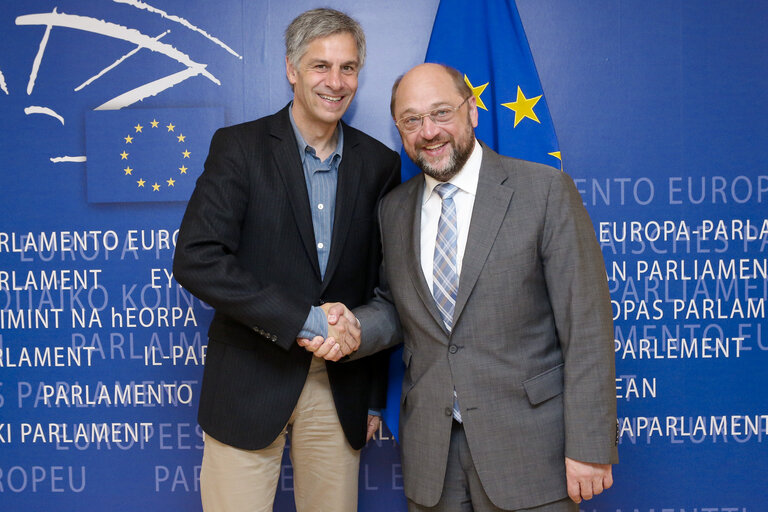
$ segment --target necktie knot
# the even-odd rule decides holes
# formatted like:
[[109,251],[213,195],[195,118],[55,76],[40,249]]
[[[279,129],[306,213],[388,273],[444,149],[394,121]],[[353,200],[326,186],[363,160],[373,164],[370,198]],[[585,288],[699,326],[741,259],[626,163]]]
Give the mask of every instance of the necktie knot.
[[436,185],[434,189],[443,200],[450,199],[455,195],[459,188],[450,183],[441,183]]

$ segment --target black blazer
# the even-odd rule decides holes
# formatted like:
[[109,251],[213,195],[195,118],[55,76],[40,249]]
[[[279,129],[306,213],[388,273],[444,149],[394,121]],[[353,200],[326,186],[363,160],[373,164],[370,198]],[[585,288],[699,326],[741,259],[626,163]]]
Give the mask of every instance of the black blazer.
[[[178,236],[173,269],[177,281],[216,310],[208,332],[209,342],[200,399],[198,420],[204,431],[219,441],[243,449],[262,449],[272,443],[287,423],[304,385],[312,355],[294,342],[312,306],[337,300],[353,307],[367,302],[377,284],[381,250],[375,211],[380,198],[400,181],[400,161],[397,154],[367,135],[344,124],[344,147],[339,171],[331,249],[325,276],[321,281],[305,178],[287,107],[276,114],[235,126],[219,129],[213,136],[205,167],[190,200]],[[365,443],[367,409],[384,406],[386,362],[380,355],[353,362],[327,364],[332,391],[342,427],[352,447],[360,449]]]

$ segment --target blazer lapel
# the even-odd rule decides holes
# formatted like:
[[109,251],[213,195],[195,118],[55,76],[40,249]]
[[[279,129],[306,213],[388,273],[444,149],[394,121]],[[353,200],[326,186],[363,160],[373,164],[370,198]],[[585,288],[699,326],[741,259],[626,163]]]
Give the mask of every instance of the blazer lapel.
[[420,179],[414,180],[414,185],[410,187],[410,192],[406,197],[402,205],[405,214],[400,216],[398,230],[401,234],[402,244],[405,248],[407,272],[420,298],[435,321],[446,334],[448,334],[430,289],[424,276],[420,262],[421,258],[421,213],[424,189],[424,180],[422,176]]
[[463,260],[459,286],[453,321],[455,327],[479,276],[496,238],[498,232],[507,212],[514,190],[505,183],[508,177],[496,161],[498,156],[484,144],[483,149],[483,157],[476,196]]
[[277,114],[270,132],[272,136],[272,153],[275,167],[278,171],[285,187],[302,241],[318,278],[320,279],[319,263],[315,246],[314,233],[307,188],[296,140],[289,120],[288,106]]
[[341,162],[338,171],[337,187],[331,247],[329,258],[323,282],[323,291],[328,284],[340,260],[349,230],[355,207],[363,164],[362,160],[356,148],[358,142],[351,130],[347,130],[344,134],[344,144]]

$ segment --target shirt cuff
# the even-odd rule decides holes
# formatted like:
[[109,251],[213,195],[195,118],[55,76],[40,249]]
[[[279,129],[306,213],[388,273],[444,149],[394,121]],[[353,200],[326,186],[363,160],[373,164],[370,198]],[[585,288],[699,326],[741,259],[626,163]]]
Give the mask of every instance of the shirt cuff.
[[302,328],[297,337],[302,338],[311,339],[317,336],[323,337],[324,339],[328,337],[328,328],[327,317],[322,308],[316,306],[312,306],[309,314]]
[[379,409],[369,409],[368,412],[369,416],[370,415],[381,417],[382,415],[382,411]]

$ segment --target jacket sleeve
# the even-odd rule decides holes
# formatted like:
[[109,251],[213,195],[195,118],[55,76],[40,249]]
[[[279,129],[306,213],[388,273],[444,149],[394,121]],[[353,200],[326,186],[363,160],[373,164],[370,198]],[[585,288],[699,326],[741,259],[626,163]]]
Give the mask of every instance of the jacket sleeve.
[[[386,250],[379,271],[379,281],[374,293],[374,297],[365,305],[355,308],[354,312],[361,324],[362,331],[360,349],[351,355],[353,359],[376,353],[398,344],[402,342],[402,330],[400,322],[388,284],[386,261]],[[379,203],[378,223],[381,227],[383,220],[383,211],[386,200]],[[384,237],[382,232],[382,247],[384,243]]]
[[558,336],[564,357],[564,384],[565,456],[577,460],[596,463],[617,463],[615,376],[612,312],[603,258],[592,224],[573,181],[564,173],[557,173],[550,183],[541,246],[545,278]]

